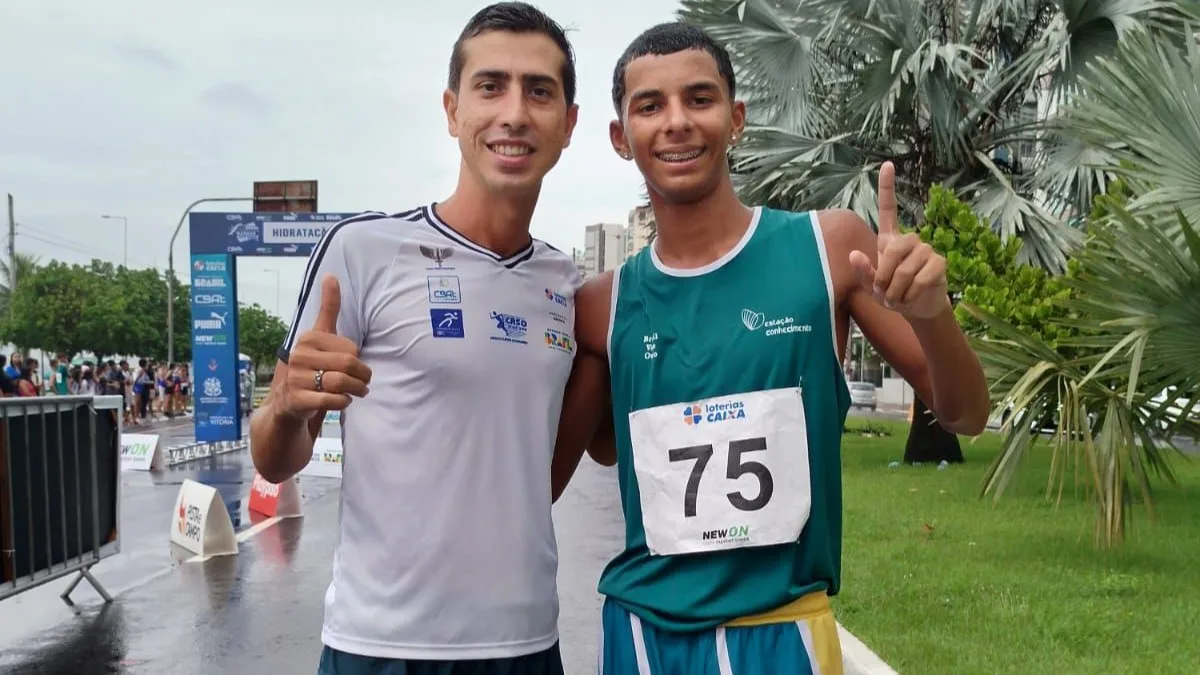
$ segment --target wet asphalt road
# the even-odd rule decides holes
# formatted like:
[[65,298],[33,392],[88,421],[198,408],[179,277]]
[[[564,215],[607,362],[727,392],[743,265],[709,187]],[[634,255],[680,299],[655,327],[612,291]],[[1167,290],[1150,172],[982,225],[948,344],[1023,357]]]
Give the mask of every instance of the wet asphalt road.
[[[95,566],[92,572],[117,600],[106,608],[86,581],[71,596],[78,606],[69,609],[58,597],[71,578],[35,588],[0,603],[0,673],[39,675],[148,674],[257,673],[315,673],[319,654],[323,596],[330,578],[338,509],[337,480],[302,478],[304,518],[282,520],[243,541],[239,554],[196,563],[184,562],[190,555],[169,545],[168,529],[180,482],[187,477],[215,486],[222,494],[239,532],[253,525],[244,505],[254,473],[247,451],[178,466],[158,474],[126,471],[122,477],[122,553]],[[568,675],[594,672],[601,600],[594,589],[602,566],[618,550],[623,532],[613,471],[586,461],[554,512],[560,549],[561,645]],[[192,439],[190,423],[162,434],[167,445],[182,444]]]

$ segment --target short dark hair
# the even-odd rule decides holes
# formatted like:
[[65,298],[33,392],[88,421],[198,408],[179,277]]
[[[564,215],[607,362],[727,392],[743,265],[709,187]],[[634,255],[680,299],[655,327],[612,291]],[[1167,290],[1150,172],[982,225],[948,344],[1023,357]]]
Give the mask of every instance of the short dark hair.
[[454,44],[449,67],[448,87],[453,91],[458,92],[465,60],[463,45],[466,41],[489,31],[505,31],[517,33],[540,33],[550,38],[560,49],[564,57],[561,74],[567,106],[574,105],[576,93],[576,73],[573,49],[562,27],[542,11],[525,2],[499,2],[483,8],[470,19]]
[[622,101],[626,94],[625,77],[628,65],[634,60],[643,56],[656,55],[664,56],[691,49],[705,51],[715,60],[718,72],[725,81],[732,99],[736,93],[736,82],[730,57],[726,49],[700,28],[681,22],[670,22],[654,26],[637,36],[626,49],[618,61],[613,73],[612,92],[613,103],[618,115],[622,113]]

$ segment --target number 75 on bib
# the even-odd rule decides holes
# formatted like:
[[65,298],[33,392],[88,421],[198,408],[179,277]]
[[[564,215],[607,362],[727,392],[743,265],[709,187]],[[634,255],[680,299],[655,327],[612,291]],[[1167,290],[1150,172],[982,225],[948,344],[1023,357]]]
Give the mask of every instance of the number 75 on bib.
[[811,512],[811,486],[808,441],[802,389],[792,387],[679,403],[635,411],[629,415],[634,469],[638,487],[647,547],[653,555],[669,555],[775,545],[797,541]]

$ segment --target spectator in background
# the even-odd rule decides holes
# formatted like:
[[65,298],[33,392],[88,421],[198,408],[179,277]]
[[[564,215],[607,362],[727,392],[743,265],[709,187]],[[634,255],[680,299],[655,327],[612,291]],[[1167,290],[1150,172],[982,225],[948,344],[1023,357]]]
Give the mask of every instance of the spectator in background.
[[189,366],[186,364],[180,364],[180,381],[181,385],[180,408],[180,413],[185,414],[190,405],[191,381]]
[[14,381],[18,380],[20,377],[20,369],[23,363],[21,354],[14,351],[10,356],[10,360],[8,365],[5,369],[5,374]]
[[141,400],[142,388],[139,381],[144,370],[145,359],[139,359],[135,367],[131,371],[127,371],[130,392],[132,396],[130,400],[132,409],[132,416],[135,421],[139,421],[142,417],[141,412]]
[[22,397],[37,397],[39,394],[39,389],[35,380],[35,372],[28,360],[19,372],[19,378],[17,381],[17,396]]
[[52,395],[56,393],[56,383],[55,379],[58,371],[58,359],[54,357],[50,359],[48,370],[44,372],[42,379],[42,387],[44,395]]
[[158,413],[170,417],[171,413],[168,403],[168,370],[164,365],[159,364],[155,373],[155,385],[156,397],[155,404]]
[[182,397],[180,386],[182,386],[179,376],[179,364],[172,363],[168,369],[167,380],[167,388],[170,395],[170,416],[174,417],[178,414],[185,411],[180,404]]
[[122,359],[119,363],[111,359],[107,362],[106,387],[109,395],[121,396],[123,400],[123,418],[125,426],[133,426],[131,398],[128,378],[125,373],[128,368],[128,363]]
[[186,385],[184,368],[182,364],[171,364],[169,369],[168,382],[168,386],[170,401],[169,406],[171,411],[171,416],[185,414],[186,410]]
[[37,359],[29,357],[24,360],[25,365],[31,372],[32,381],[38,390],[38,395],[42,395],[42,383],[39,375],[40,365]]
[[80,395],[91,396],[98,394],[98,385],[93,369],[86,366],[82,370],[78,392]]
[[0,355],[0,397],[11,397],[16,395],[16,383],[14,379],[8,375],[9,369],[6,365],[7,359],[4,355]]
[[124,397],[124,379],[123,375],[118,368],[114,359],[103,363],[99,374],[97,378],[97,395],[120,396]]
[[69,372],[68,360],[65,353],[59,353],[57,359],[57,368],[55,368],[54,392],[58,395],[66,395],[70,392],[67,381]]
[[150,411],[149,406],[153,390],[154,383],[148,360],[143,358],[138,360],[138,368],[136,372],[133,386],[136,410],[136,415],[140,421],[145,422]]
[[79,366],[73,366],[70,370],[67,379],[67,390],[69,395],[78,395],[80,391],[80,385],[82,377],[82,368]]

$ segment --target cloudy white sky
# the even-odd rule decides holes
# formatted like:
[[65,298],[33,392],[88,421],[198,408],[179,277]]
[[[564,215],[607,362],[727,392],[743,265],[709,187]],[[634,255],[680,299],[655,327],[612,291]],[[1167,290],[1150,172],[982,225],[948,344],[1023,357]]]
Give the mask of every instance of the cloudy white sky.
[[[463,0],[212,0],[202,3],[155,2],[151,0],[4,0],[0,6],[0,193],[13,193],[18,221],[16,248],[49,259],[86,263],[92,256],[120,263],[124,252],[122,221],[101,219],[104,214],[127,217],[129,266],[166,268],[169,238],[184,208],[196,198],[249,195],[254,180],[318,179],[321,211],[398,210],[448,196],[456,182],[458,147],[447,133],[441,102],[450,48],[465,21],[488,2]],[[580,120],[572,146],[546,181],[532,233],[565,251],[583,245],[583,227],[596,222],[625,222],[642,186],[634,167],[614,156],[607,139],[611,69],[623,48],[640,30],[673,17],[675,0],[541,0],[535,3],[570,30],[578,61]],[[239,263],[239,298],[289,317],[303,269],[304,259],[242,258]],[[189,251],[186,224],[174,248],[177,274],[186,275]],[[245,210],[248,205],[202,206],[200,210]]]

